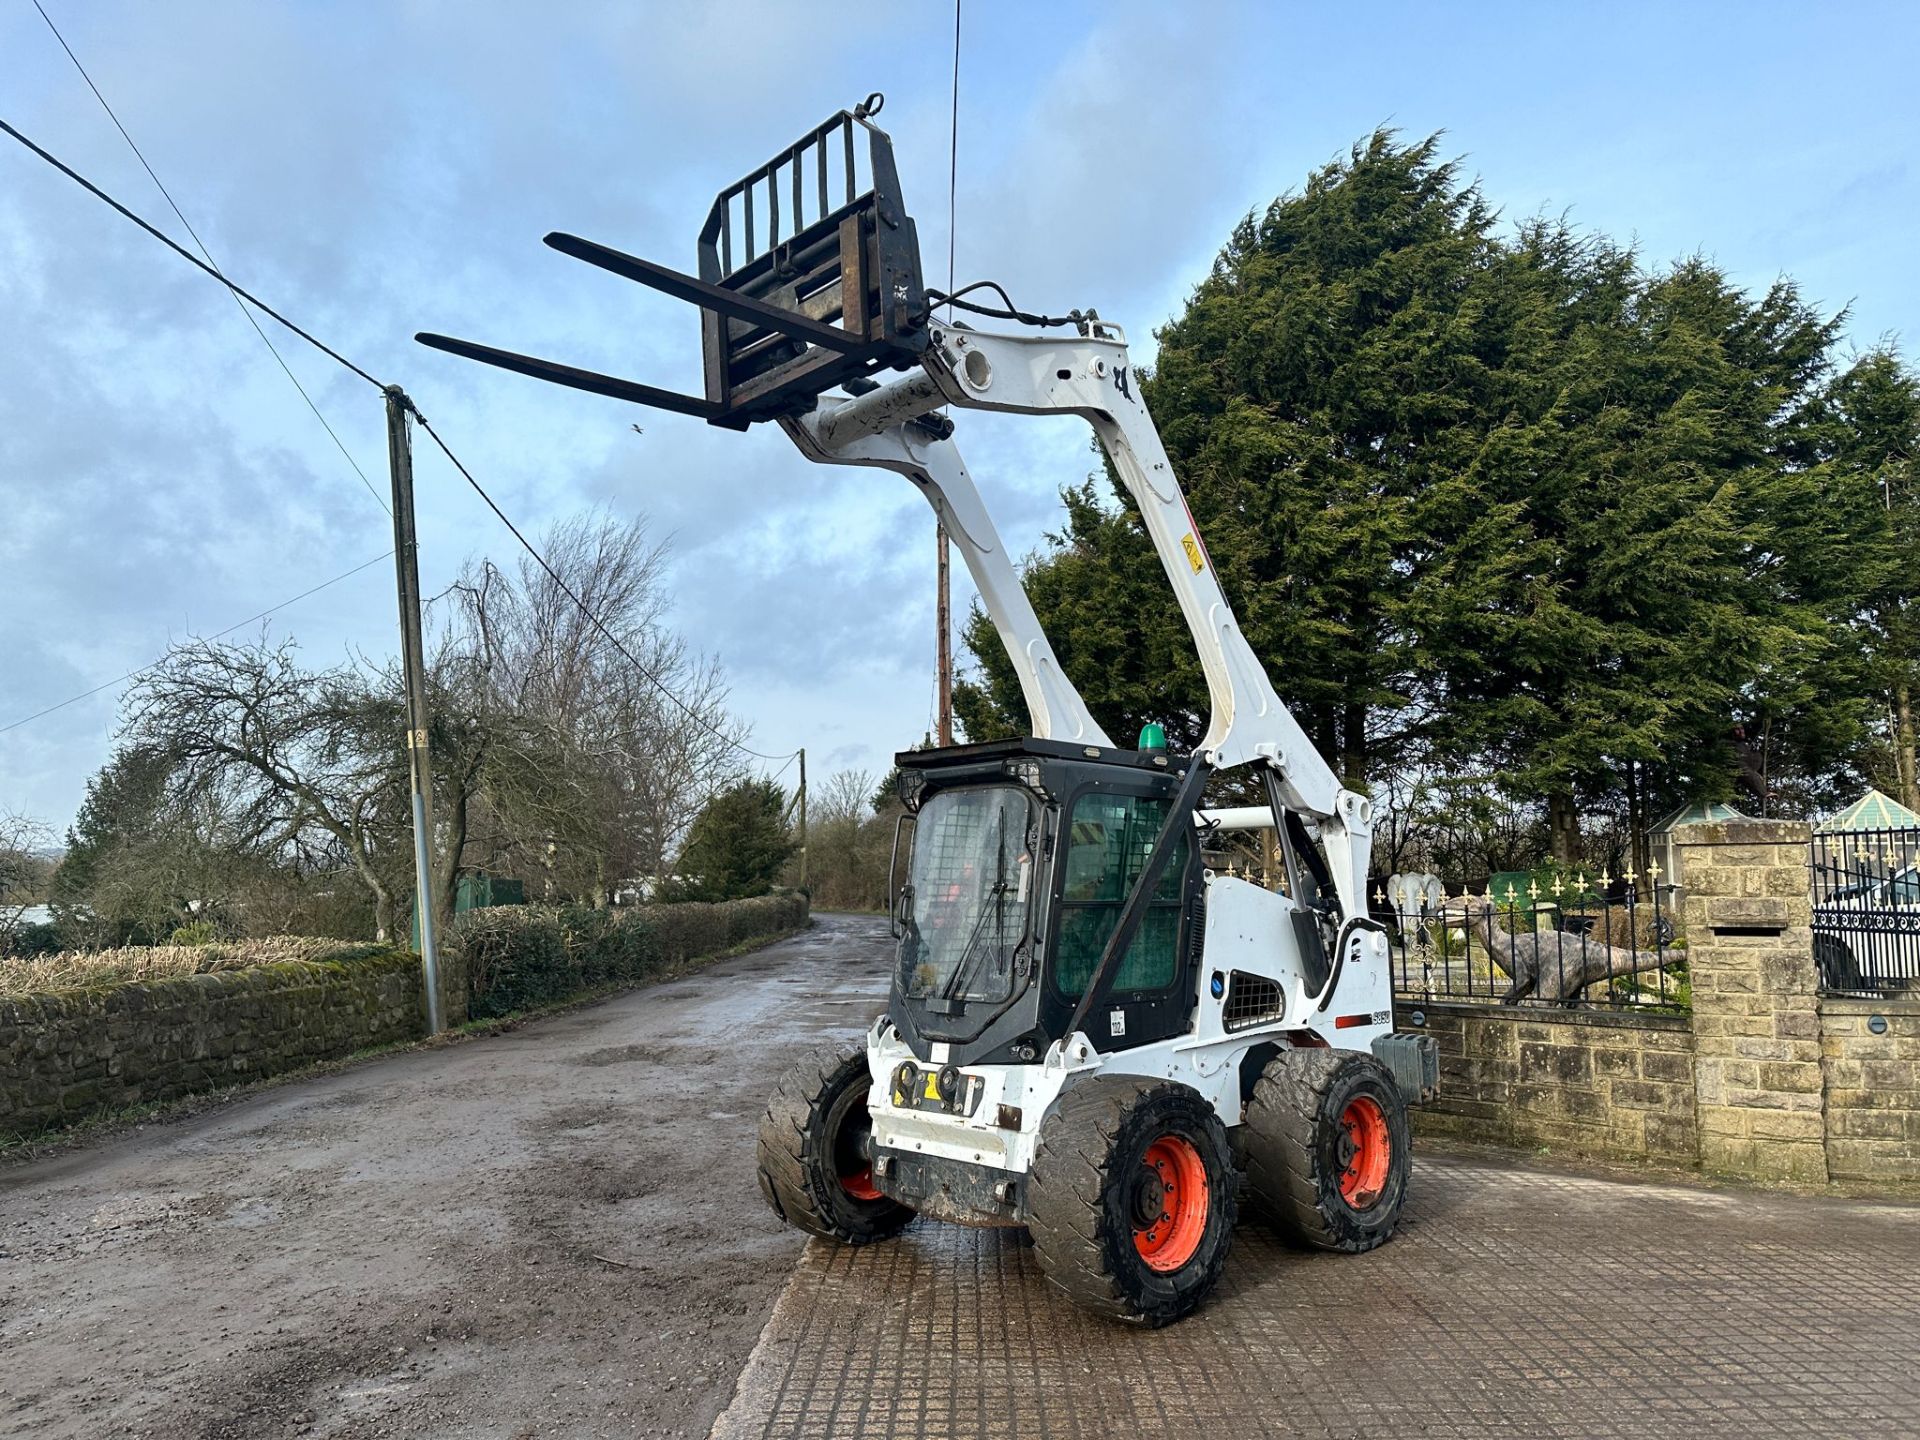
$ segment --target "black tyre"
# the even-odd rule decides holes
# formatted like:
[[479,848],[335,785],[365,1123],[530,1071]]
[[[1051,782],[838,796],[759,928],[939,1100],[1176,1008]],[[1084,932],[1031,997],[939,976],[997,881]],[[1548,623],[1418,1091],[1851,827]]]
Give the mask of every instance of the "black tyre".
[[758,1177],[768,1204],[784,1221],[809,1234],[850,1244],[861,1244],[895,1235],[914,1218],[913,1210],[883,1195],[873,1182],[870,1148],[871,1120],[867,1105],[870,1078],[865,1051],[821,1050],[806,1057],[789,1070],[775,1088],[760,1127],[758,1142]]
[[1283,1238],[1297,1244],[1346,1253],[1367,1251],[1385,1242],[1397,1227],[1412,1164],[1406,1100],[1387,1070],[1370,1055],[1325,1049],[1283,1050],[1263,1068],[1236,1136],[1245,1163],[1249,1195],[1255,1208]]
[[1236,1178],[1225,1131],[1210,1105],[1192,1089],[1164,1080],[1097,1075],[1072,1085],[1050,1110],[1042,1125],[1027,1192],[1028,1225],[1037,1260],[1048,1278],[1080,1306],[1109,1318],[1154,1326],[1168,1324],[1198,1307],[1219,1279],[1230,1248],[1235,1217]]
[[1856,990],[1863,987],[1863,979],[1857,958],[1846,943],[1831,934],[1816,934],[1813,939],[1813,953],[1820,982],[1828,990]]

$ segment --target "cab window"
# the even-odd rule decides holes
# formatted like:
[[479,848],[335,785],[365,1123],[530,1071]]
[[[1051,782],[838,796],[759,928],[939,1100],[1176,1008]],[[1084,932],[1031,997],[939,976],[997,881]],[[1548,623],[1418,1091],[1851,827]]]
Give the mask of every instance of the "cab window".
[[[1167,799],[1086,792],[1074,801],[1066,836],[1055,982],[1062,995],[1076,999],[1087,985],[1137,878],[1147,863],[1170,806]],[[1160,990],[1172,985],[1177,977],[1181,902],[1190,839],[1183,831],[1135,937],[1122,960],[1112,988],[1115,992]]]

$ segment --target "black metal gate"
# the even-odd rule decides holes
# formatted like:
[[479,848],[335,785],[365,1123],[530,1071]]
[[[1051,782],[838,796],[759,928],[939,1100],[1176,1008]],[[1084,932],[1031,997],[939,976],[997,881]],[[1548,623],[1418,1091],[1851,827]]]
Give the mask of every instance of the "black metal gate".
[[1875,995],[1920,988],[1920,829],[1854,831],[1814,835],[1810,849],[1815,957],[1822,993]]
[[1426,896],[1390,895],[1382,885],[1374,894],[1375,916],[1387,926],[1395,996],[1424,1002],[1457,1001],[1562,1007],[1688,1009],[1692,1001],[1673,916],[1673,888],[1656,873],[1648,876],[1575,875],[1540,883],[1494,885],[1486,896],[1461,895],[1434,905]]

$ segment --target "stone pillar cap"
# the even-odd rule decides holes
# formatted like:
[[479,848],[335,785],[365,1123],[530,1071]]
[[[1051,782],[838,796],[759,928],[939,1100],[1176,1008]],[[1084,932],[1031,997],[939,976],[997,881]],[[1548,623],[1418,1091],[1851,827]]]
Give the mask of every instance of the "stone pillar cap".
[[1677,845],[1731,845],[1805,843],[1812,839],[1812,825],[1809,821],[1742,818],[1717,822],[1698,822],[1676,827],[1670,834]]

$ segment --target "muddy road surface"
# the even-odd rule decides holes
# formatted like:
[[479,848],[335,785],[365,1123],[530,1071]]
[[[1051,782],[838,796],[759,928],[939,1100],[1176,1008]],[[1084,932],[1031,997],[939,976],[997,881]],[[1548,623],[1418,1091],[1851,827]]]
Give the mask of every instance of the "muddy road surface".
[[703,1436],[722,1407],[803,1247],[767,1210],[754,1181],[754,1127],[773,1079],[795,1051],[832,1037],[852,1043],[883,1005],[888,950],[884,920],[822,915],[807,933],[694,974],[469,1043],[396,1055],[38,1162],[0,1169],[0,1435],[31,1437],[494,1437]]

